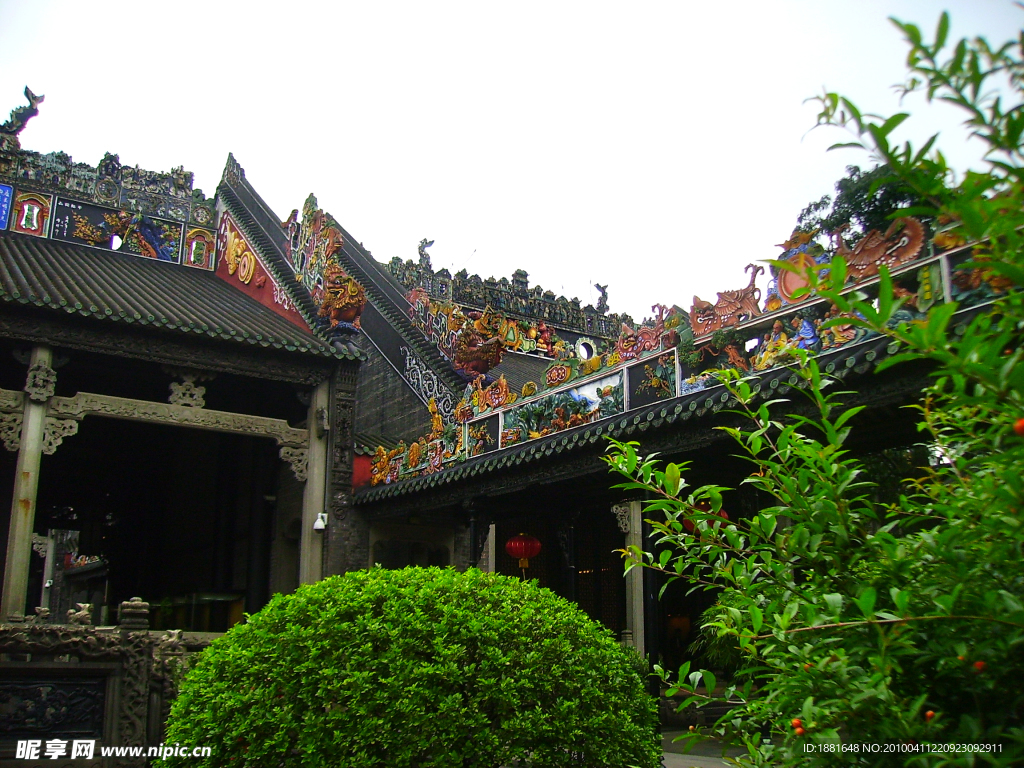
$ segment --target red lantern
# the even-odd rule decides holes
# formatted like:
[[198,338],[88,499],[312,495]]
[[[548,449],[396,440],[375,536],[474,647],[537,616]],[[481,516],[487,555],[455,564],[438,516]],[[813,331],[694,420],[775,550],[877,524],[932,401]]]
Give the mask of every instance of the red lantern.
[[529,558],[538,556],[541,551],[541,543],[537,538],[531,535],[520,533],[520,534],[508,540],[505,546],[506,553],[511,557],[519,559],[519,567],[524,569],[528,567],[528,562]]
[[[683,526],[687,532],[692,533],[696,530],[696,526],[692,518],[683,518]],[[698,503],[696,507],[698,511],[707,514],[711,514],[711,506],[709,502],[704,501]],[[716,514],[720,517],[727,521],[730,519],[728,514],[724,509],[720,509]]]

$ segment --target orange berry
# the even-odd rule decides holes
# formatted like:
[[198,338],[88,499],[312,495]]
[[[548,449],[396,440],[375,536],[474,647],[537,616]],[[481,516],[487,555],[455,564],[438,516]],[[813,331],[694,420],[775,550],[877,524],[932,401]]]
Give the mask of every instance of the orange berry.
[[986,667],[986,662],[978,660],[973,663],[974,670],[978,673],[983,672]]
[[802,721],[797,718],[793,718],[795,719],[791,720],[791,724],[793,728],[800,728],[802,725]]
[[810,670],[811,668],[811,664],[809,663],[805,663],[803,667],[803,669],[805,672]]
[[962,655],[958,655],[957,658],[960,662],[966,661],[966,657]]
[[929,721],[934,718],[935,714],[935,712],[930,710],[925,713],[925,717],[926,721]]
[[803,736],[805,733],[805,729],[801,727],[797,727],[794,732],[795,732],[795,735],[799,736]]
[[1013,429],[1015,433],[1019,436],[1024,436],[1024,418],[1019,418],[1014,424]]

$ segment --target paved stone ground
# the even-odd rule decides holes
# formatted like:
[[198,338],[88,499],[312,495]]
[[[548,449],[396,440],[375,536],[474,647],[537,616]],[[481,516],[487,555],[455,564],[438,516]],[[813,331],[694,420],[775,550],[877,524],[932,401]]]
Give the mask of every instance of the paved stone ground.
[[[664,767],[669,768],[726,768],[732,765],[722,759],[722,747],[720,743],[709,740],[696,745],[689,753],[683,754],[684,748],[682,742],[672,742],[675,737],[681,735],[685,731],[677,730],[663,730]],[[734,749],[728,752],[729,756],[743,754],[742,750]]]

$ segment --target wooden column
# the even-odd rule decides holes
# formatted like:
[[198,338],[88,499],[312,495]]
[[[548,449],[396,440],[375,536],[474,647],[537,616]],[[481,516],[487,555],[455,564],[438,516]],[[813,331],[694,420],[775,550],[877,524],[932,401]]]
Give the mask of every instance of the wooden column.
[[[24,614],[25,610],[33,529],[46,414],[46,402],[27,397],[25,402],[20,443],[17,461],[6,558],[2,596],[0,604],[0,620],[5,620],[12,614]],[[52,351],[49,347],[37,346],[32,349],[30,369],[40,366],[50,367],[52,360]]]
[[323,557],[324,541],[327,531],[315,531],[313,527],[319,513],[326,512],[326,490],[328,455],[328,430],[331,425],[324,425],[325,414],[329,413],[329,381],[325,381],[316,386],[309,407],[309,443],[307,473],[303,498],[302,524],[300,537],[299,584],[312,583],[323,578]]

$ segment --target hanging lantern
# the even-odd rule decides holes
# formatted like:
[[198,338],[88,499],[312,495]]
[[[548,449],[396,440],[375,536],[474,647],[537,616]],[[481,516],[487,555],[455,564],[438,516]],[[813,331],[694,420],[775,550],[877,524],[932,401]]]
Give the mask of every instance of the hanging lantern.
[[529,558],[538,556],[541,551],[541,542],[535,537],[528,534],[521,533],[507,540],[505,547],[506,553],[511,557],[519,559],[519,568],[524,569],[529,567]]

